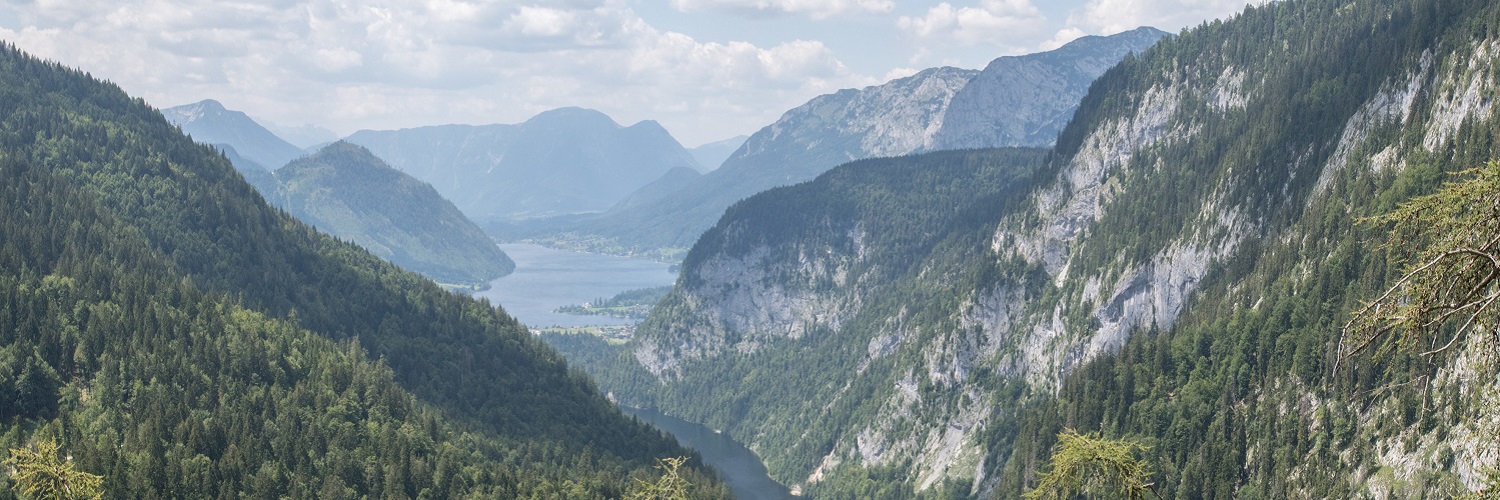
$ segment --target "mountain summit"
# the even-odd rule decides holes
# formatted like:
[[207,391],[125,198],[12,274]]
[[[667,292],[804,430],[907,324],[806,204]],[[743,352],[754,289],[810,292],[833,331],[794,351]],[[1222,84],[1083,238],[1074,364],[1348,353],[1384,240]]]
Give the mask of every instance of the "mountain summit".
[[[209,99],[194,103],[165,109],[161,112],[168,120],[182,128],[183,132],[193,137],[196,141],[214,145],[229,144],[241,156],[254,162],[263,168],[273,170],[302,155],[301,149],[277,136],[242,112],[228,109],[216,100]],[[236,164],[237,169],[246,170],[247,165]]]
[[1151,27],[1140,28],[1110,36],[1085,36],[1052,51],[1032,55],[1000,57],[994,60],[954,96],[932,141],[934,150],[965,149],[1010,146],[1050,146],[1071,118],[1081,99],[1095,79],[1130,53],[1139,53],[1169,34]]
[[[588,381],[496,305],[444,291],[426,279],[398,268],[353,245],[317,232],[264,202],[217,150],[189,139],[156,110],[112,85],[0,43],[0,86],[7,94],[0,113],[0,325],[0,447],[11,450],[54,441],[67,451],[69,466],[98,476],[108,498],[558,498],[621,498],[651,473],[658,459],[692,454],[659,432],[623,414]],[[7,477],[0,495],[8,498],[27,488]],[[699,475],[690,481],[711,487],[715,482]]]
[[[1384,291],[1416,282],[1463,297],[1494,299],[1494,275],[1487,260],[1497,226],[1489,221],[1417,241],[1398,234],[1432,214],[1414,212],[1450,181],[1482,195],[1437,198],[1493,215],[1495,193],[1473,169],[1500,158],[1500,4],[1491,0],[1286,0],[1247,8],[1230,20],[1203,24],[1114,65],[1093,83],[1051,150],[957,150],[846,163],[808,183],[766,191],[735,204],[687,253],[676,288],[660,301],[624,348],[598,341],[580,356],[619,400],[720,428],[760,451],[772,475],[815,498],[864,497],[871,491],[1020,499],[1064,452],[1054,445],[1066,429],[1149,445],[1142,453],[1160,498],[1451,498],[1494,484],[1499,413],[1493,327],[1484,338],[1394,332],[1360,344],[1346,326],[1351,317],[1405,298]],[[1495,309],[1427,297],[1411,299],[1427,326],[1451,331],[1467,320],[1496,325]],[[1486,262],[1425,260],[1430,247],[1455,243]],[[1406,273],[1464,262],[1460,277],[1433,278]]]

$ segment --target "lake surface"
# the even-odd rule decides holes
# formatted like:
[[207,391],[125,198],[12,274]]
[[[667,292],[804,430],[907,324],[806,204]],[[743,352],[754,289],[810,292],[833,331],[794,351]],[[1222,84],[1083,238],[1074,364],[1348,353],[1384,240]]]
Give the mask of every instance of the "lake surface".
[[726,482],[738,500],[782,500],[796,498],[790,495],[788,488],[770,478],[766,469],[757,455],[741,444],[704,426],[666,415],[653,410],[621,406],[623,411],[675,436],[680,444],[698,451],[709,466],[713,467]]
[[572,315],[552,312],[561,306],[589,302],[599,298],[608,298],[626,290],[673,285],[677,277],[665,263],[614,256],[561,250],[530,244],[500,244],[500,248],[516,263],[516,270],[511,274],[492,281],[489,290],[474,293],[474,297],[483,297],[500,306],[524,324],[535,327],[563,326],[570,327],[597,325],[629,325],[637,320],[597,315]]

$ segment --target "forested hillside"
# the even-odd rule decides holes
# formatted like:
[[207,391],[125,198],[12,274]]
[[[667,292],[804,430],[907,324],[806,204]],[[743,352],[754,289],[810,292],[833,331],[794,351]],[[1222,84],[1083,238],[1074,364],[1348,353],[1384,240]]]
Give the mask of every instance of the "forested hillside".
[[338,238],[354,242],[374,254],[406,269],[420,273],[442,283],[476,288],[487,287],[489,282],[514,270],[515,265],[482,230],[438,194],[430,185],[394,169],[362,147],[341,141],[325,147],[312,155],[295,160],[274,172],[276,185],[261,191],[273,204],[283,208],[300,220]]
[[[1032,180],[976,217],[906,222],[912,206],[884,203],[881,189],[831,189],[816,182],[756,196],[730,211],[690,253],[677,288],[642,326],[627,354],[594,346],[571,345],[617,396],[721,428],[759,451],[775,476],[816,496],[875,498],[932,495],[1015,497],[1035,485],[1059,432],[1067,428],[1141,442],[1156,490],[1163,498],[1339,498],[1353,496],[1453,496],[1480,485],[1497,452],[1488,423],[1495,415],[1496,373],[1475,354],[1425,358],[1378,346],[1347,358],[1335,374],[1344,322],[1403,273],[1404,248],[1382,246],[1383,228],[1362,222],[1499,155],[1500,4],[1479,0],[1291,0],[1248,9],[1232,19],[1198,26],[1122,62],[1096,82]],[[918,245],[881,254],[857,236],[918,227],[950,236],[955,251]],[[879,287],[862,287],[841,280],[874,275],[866,269],[911,270]],[[823,195],[854,198],[799,212],[773,209]],[[936,157],[898,159],[920,172]],[[781,256],[762,266],[731,266],[762,256]],[[861,162],[834,170],[858,172]],[[794,229],[824,223],[819,232]]]
[[[497,307],[444,292],[431,282],[386,263],[353,245],[336,241],[269,207],[214,148],[194,143],[144,102],[61,64],[39,61],[9,46],[0,51],[0,252],[0,425],[0,445],[15,449],[35,439],[55,439],[81,470],[103,475],[106,498],[299,497],[615,497],[625,494],[634,477],[650,477],[654,458],[686,454],[668,438],[619,412],[587,380]],[[723,496],[713,480],[695,476],[702,496]],[[14,496],[7,480],[0,496]]]

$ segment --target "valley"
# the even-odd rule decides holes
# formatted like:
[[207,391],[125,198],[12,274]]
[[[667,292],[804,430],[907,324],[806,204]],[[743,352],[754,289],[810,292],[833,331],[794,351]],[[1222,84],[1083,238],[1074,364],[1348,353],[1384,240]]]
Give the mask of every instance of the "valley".
[[[380,5],[345,9],[293,0],[293,6],[142,8],[141,23],[169,23],[103,49],[72,28],[93,14],[18,3],[1,23],[0,91],[0,455],[0,500],[42,498],[59,485],[89,498],[506,498],[533,499],[1492,498],[1500,488],[1500,3],[1489,0],[1287,0],[1208,7],[1192,2],[730,2]],[[149,79],[117,67],[151,50],[165,62]],[[733,42],[705,38],[698,25],[722,27]],[[106,56],[75,57],[72,42]]]

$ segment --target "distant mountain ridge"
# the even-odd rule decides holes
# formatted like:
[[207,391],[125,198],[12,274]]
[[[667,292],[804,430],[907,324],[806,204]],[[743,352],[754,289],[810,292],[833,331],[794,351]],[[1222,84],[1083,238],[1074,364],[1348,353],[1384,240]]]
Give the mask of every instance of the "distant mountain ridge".
[[445,125],[386,131],[362,130],[345,139],[365,147],[400,170],[429,183],[475,221],[511,220],[606,210],[638,188],[655,181],[675,167],[701,168],[692,155],[656,122],[647,120],[625,127],[599,111],[577,108],[563,108],[544,112],[518,125]]
[[1053,51],[998,59],[982,71],[946,67],[928,69],[911,76],[860,89],[848,89],[818,97],[785,113],[779,120],[755,133],[717,169],[673,193],[659,193],[652,199],[634,195],[631,204],[578,224],[570,231],[602,236],[626,247],[641,250],[689,247],[736,201],[770,188],[804,182],[842,163],[865,158],[895,156],[924,151],[986,147],[1050,145],[1095,78],[1128,53],[1144,51],[1167,33],[1145,27],[1108,37],[1084,37]]
[[996,59],[954,96],[943,119],[941,128],[934,134],[932,150],[987,148],[1005,146],[1049,147],[1067,123],[1094,80],[1130,53],[1140,53],[1168,34],[1150,26],[1108,36],[1085,36],[1052,51],[1023,56],[1009,56]]
[[750,136],[744,135],[734,137],[701,145],[688,150],[702,167],[703,172],[715,170],[747,141]]
[[420,273],[442,283],[481,286],[514,270],[515,265],[484,232],[427,184],[390,167],[363,147],[341,141],[326,147],[314,154],[294,161],[274,172],[275,190],[269,193],[261,186],[264,196],[300,220],[332,235],[355,243],[403,268]]
[[[161,111],[168,120],[182,128],[183,132],[193,137],[196,141],[209,144],[231,144],[241,157],[252,161],[264,168],[273,170],[302,155],[302,149],[279,137],[241,111],[228,110],[217,100],[208,99],[199,102],[165,109]],[[248,166],[236,164],[237,169],[246,170]]]

